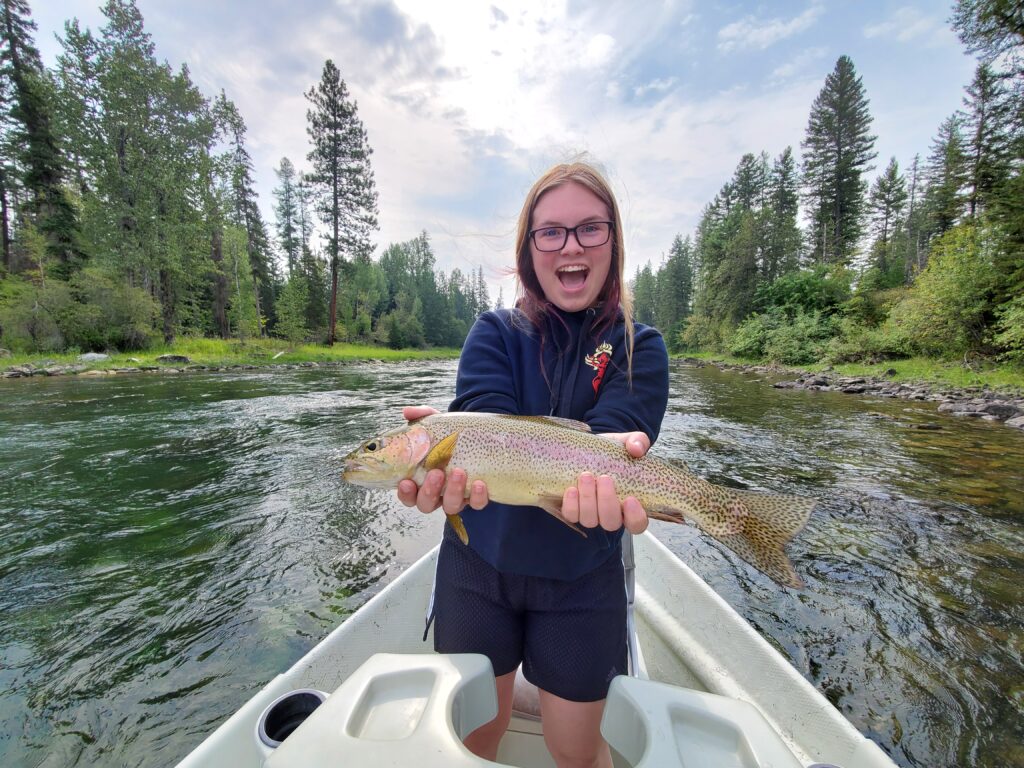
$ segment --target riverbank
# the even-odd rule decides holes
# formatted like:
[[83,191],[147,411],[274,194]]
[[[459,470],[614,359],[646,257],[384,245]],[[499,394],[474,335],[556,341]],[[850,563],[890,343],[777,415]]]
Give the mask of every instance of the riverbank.
[[172,345],[142,352],[34,355],[14,354],[0,350],[0,377],[7,378],[74,375],[94,376],[154,372],[174,373],[188,371],[210,371],[328,365],[358,360],[391,360],[456,359],[461,350],[444,348],[424,350],[403,349],[340,343],[330,347],[310,344],[292,346],[278,340],[258,339],[244,341],[194,338],[181,340]]
[[780,378],[771,385],[780,389],[801,389],[813,391],[833,391],[865,397],[878,397],[937,402],[939,412],[961,417],[998,422],[1024,431],[1024,374],[1010,367],[976,370],[929,360],[892,361],[875,365],[819,366],[804,368],[754,364],[737,359],[706,354],[678,358],[696,366],[712,365],[721,369],[765,374]]

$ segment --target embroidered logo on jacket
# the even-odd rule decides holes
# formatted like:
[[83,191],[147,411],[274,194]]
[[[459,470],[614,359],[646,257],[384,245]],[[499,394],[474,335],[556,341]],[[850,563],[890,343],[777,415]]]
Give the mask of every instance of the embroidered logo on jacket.
[[611,358],[613,350],[612,346],[607,342],[603,342],[597,348],[593,354],[585,357],[585,363],[596,371],[592,384],[594,392],[596,397],[600,386]]

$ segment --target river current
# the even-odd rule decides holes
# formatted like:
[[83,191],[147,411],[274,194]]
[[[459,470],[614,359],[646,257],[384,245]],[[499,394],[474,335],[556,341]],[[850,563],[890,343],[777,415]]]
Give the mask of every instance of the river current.
[[[339,456],[366,438],[400,422],[399,406],[418,402],[445,408],[453,390],[456,363],[419,361],[211,374],[150,375],[0,381],[0,760],[2,766],[172,766],[245,701],[431,547],[440,535],[441,517],[407,510],[389,493],[357,489],[339,481]],[[1024,433],[1004,426],[938,414],[933,404],[771,388],[760,376],[673,363],[669,409],[655,453],[685,460],[693,472],[724,485],[816,496],[819,507],[789,550],[808,587],[799,592],[781,589],[689,527],[653,521],[650,529],[733,606],[858,727],[903,766],[1024,766],[1024,473]]]

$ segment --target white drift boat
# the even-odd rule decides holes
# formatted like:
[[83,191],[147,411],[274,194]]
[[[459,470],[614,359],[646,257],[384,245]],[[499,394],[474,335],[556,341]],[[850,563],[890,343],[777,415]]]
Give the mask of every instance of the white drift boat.
[[[803,768],[816,763],[847,768],[894,768],[894,764],[877,745],[867,739],[712,589],[649,533],[635,537],[636,583],[633,617],[637,646],[631,654],[636,676],[614,679],[601,726],[618,766],[709,768]],[[494,678],[487,658],[475,655],[440,655],[431,652],[432,640],[422,641],[423,623],[434,574],[435,548],[376,596],[283,674],[275,678],[182,761],[178,768],[327,768],[331,766],[475,766],[495,765],[469,754],[460,739],[496,714]],[[552,766],[528,692],[517,690],[517,712],[499,750],[499,765]]]

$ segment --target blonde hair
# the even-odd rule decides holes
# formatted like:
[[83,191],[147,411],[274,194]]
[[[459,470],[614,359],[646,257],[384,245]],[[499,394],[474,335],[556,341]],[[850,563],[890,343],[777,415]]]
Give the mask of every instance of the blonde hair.
[[544,173],[532,186],[524,202],[518,221],[516,239],[517,306],[543,335],[546,323],[541,322],[552,310],[553,305],[547,300],[535,272],[530,245],[530,234],[533,212],[540,198],[548,191],[568,183],[577,183],[597,196],[606,206],[613,224],[611,263],[606,281],[599,295],[603,301],[595,327],[612,327],[620,311],[624,319],[628,375],[631,379],[634,344],[634,328],[632,298],[624,278],[625,260],[623,229],[618,204],[608,182],[595,166],[584,160],[578,159],[571,162],[557,164]]

